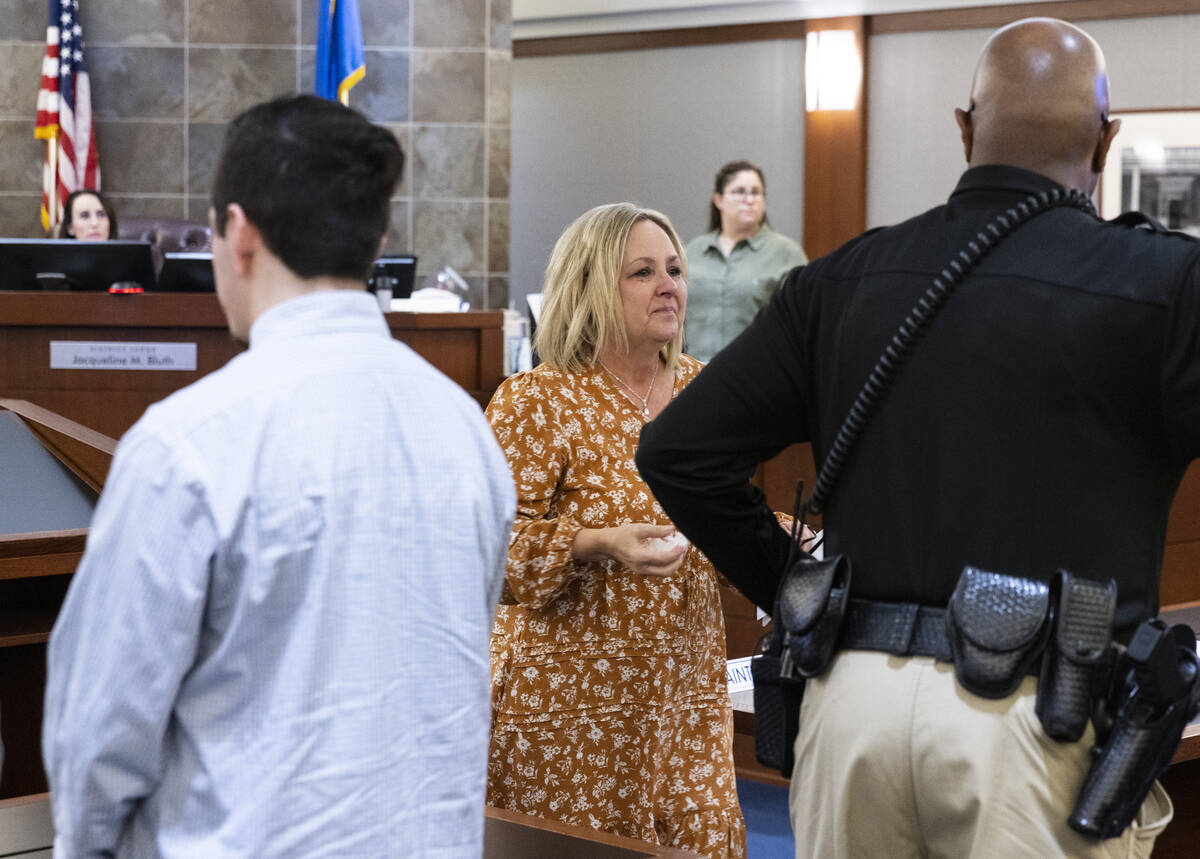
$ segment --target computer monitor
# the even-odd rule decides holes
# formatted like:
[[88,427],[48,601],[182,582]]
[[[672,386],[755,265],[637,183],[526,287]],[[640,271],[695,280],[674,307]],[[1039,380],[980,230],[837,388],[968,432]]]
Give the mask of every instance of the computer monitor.
[[169,252],[164,254],[164,259],[155,290],[159,292],[215,292],[215,283],[212,262],[212,254],[208,252]]
[[0,238],[0,290],[64,290],[107,291],[115,284],[135,284],[144,289],[152,289],[156,282],[150,242],[121,240],[90,242],[68,239],[26,239]]
[[381,257],[376,260],[372,274],[367,283],[367,289],[373,292],[383,284],[381,278],[389,278],[393,298],[408,298],[412,295],[417,264],[417,257],[413,255],[394,256]]

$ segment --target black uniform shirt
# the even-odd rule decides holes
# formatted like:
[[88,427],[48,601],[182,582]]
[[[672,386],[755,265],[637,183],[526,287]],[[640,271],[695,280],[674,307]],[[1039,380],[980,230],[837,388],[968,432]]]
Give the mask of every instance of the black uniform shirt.
[[[1059,566],[1085,577],[1118,581],[1118,628],[1125,631],[1158,609],[1158,585],[1168,510],[1188,462],[1200,455],[1200,244],[1186,237],[1104,222],[1074,208],[1055,208],[1022,225],[991,252],[942,308],[876,409],[825,509],[826,552],[845,552],[854,564],[854,596],[944,606],[964,565],[1047,580]],[[900,225],[867,233],[829,255],[791,273],[776,298],[643,433],[636,463],[671,519],[753,601],[770,611],[789,543],[748,479],[756,465],[793,442],[811,441],[819,464],[865,379],[899,324],[945,265],[996,213],[1054,184],[1039,174],[999,165],[968,169],[947,203]]]

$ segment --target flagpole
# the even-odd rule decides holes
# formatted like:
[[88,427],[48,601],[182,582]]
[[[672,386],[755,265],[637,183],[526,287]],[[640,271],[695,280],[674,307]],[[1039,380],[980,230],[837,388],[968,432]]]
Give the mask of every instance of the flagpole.
[[57,223],[56,217],[57,213],[57,149],[57,133],[52,133],[47,140],[48,153],[50,168],[50,184],[48,218],[52,233]]

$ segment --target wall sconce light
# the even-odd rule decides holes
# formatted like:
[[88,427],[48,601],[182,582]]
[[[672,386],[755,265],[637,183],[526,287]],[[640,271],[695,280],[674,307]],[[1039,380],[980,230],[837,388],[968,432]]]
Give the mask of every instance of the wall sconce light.
[[806,110],[810,112],[820,110],[853,110],[857,104],[862,74],[862,65],[854,31],[847,30],[824,30],[807,32],[806,37],[805,74],[806,96]]

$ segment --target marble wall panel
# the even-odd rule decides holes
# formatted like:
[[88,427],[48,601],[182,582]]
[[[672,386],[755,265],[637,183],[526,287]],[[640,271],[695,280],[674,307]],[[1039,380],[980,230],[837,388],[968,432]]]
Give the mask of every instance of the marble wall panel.
[[[112,44],[182,44],[185,40],[185,7],[183,3],[158,0],[122,0],[118,2],[103,0],[98,3],[94,1],[80,7],[79,17],[87,45]],[[24,3],[28,6],[38,6],[42,14],[46,14],[45,4]],[[43,35],[47,21],[42,20]]]
[[401,124],[391,124],[387,126],[395,136],[400,145],[405,158],[404,167],[399,184],[395,192],[396,196],[412,197],[413,179],[413,141],[412,126],[406,123]]
[[448,51],[414,51],[414,73],[413,120],[420,122],[482,122],[486,116],[484,79],[486,62],[484,52]]
[[185,200],[185,217],[191,220],[199,222],[207,222],[208,213],[211,203],[209,195],[188,194]]
[[182,122],[157,123],[141,122],[96,122],[95,127],[101,167],[103,188],[120,192],[137,192],[171,194],[184,194],[184,126]]
[[[29,0],[0,0],[0,40],[35,41],[45,44],[48,21],[48,9],[46,3],[29,2]],[[85,19],[85,35],[90,36]]]
[[117,213],[118,225],[122,216],[157,216],[177,218],[185,216],[185,199],[182,195],[160,196],[150,196],[114,193],[106,191],[105,195],[112,203]]
[[411,205],[408,200],[400,199],[394,199],[391,204],[391,208],[389,229],[385,240],[384,253],[401,254],[413,253],[410,237],[410,217]]
[[485,0],[413,0],[413,41],[415,47],[486,47],[489,27],[486,18]]
[[295,91],[295,52],[286,50],[223,47],[219,48],[192,48],[189,53],[188,87],[189,91],[189,118],[194,121],[207,122],[228,121],[249,107],[277,96]]
[[0,115],[12,117],[28,117],[32,120],[35,114],[37,94],[40,85],[42,60],[45,52],[45,45],[8,43],[0,45]]
[[502,202],[491,201],[487,203],[488,231],[488,253],[487,268],[489,272],[507,272],[509,268],[509,205],[507,201]]
[[510,299],[509,280],[504,276],[488,276],[486,280],[487,298],[487,306],[481,309],[501,309],[508,308]]
[[512,0],[491,0],[491,16],[489,32],[489,46],[494,49],[511,51],[512,43]]
[[184,118],[185,57],[183,47],[89,46],[87,52],[94,115],[97,119]]
[[403,47],[411,45],[411,3],[406,0],[359,0],[359,8],[364,37],[364,44],[368,47],[378,46]]
[[484,128],[480,126],[438,126],[419,126],[414,130],[412,151],[413,181],[412,191],[415,196],[423,198],[438,198],[459,197],[478,198],[484,196]]
[[488,183],[486,197],[508,199],[510,191],[510,132],[508,128],[492,127],[489,131],[488,158]]
[[41,188],[43,167],[46,150],[45,141],[35,138],[32,129],[32,123],[27,119],[0,121],[0,186],[0,190],[22,192]]
[[40,188],[34,193],[0,195],[0,235],[19,238],[42,238],[44,234],[40,218],[41,194]]
[[297,8],[295,0],[197,0],[190,0],[188,7],[189,38],[192,43],[208,43],[258,45],[295,45],[297,38]]
[[187,193],[192,194],[206,194],[211,188],[220,151],[225,135],[227,123],[203,123],[194,122],[188,124],[188,154]]
[[483,203],[466,201],[415,201],[413,205],[413,243],[415,252],[419,255],[418,270],[422,273],[436,272],[448,264],[463,274],[475,274],[481,272],[484,266]]
[[506,126],[511,124],[511,79],[512,57],[510,52],[502,51],[489,51],[488,56],[488,91],[487,122]]
[[[304,47],[299,50],[299,60],[297,66],[297,73],[296,88],[297,92],[304,92],[311,93],[315,91],[315,48]],[[356,94],[358,85],[351,90],[350,101],[352,106],[358,108]]]
[[[383,50],[366,50],[365,55],[366,71],[363,79],[350,92],[350,103],[374,122],[390,123],[408,121],[410,112],[409,95],[410,56],[409,51]],[[310,89],[312,77],[310,72],[307,78],[301,78],[305,89]]]

